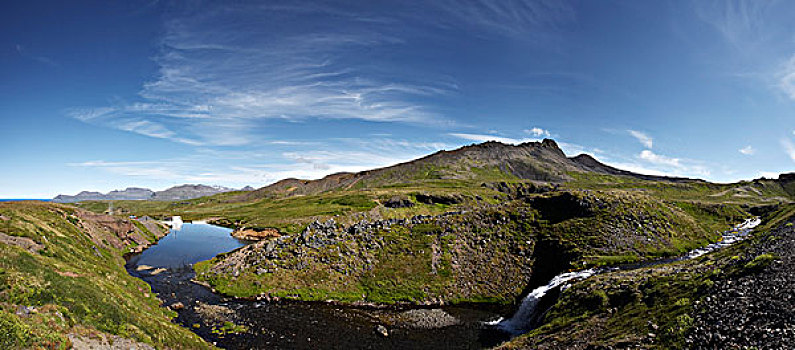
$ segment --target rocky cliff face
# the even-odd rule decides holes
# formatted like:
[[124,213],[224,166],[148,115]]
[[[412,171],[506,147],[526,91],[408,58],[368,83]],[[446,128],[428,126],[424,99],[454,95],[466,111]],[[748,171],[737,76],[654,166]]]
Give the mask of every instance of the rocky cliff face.
[[517,299],[527,287],[572,267],[605,263],[614,258],[642,260],[647,256],[676,254],[690,242],[697,244],[711,235],[690,216],[675,206],[653,200],[640,194],[627,192],[603,193],[591,191],[555,191],[547,187],[505,186],[516,198],[499,204],[482,203],[476,206],[461,206],[444,214],[376,220],[363,219],[347,225],[331,220],[311,223],[299,234],[264,240],[196,266],[198,276],[223,293],[238,296],[264,295],[309,300],[336,300],[353,302],[410,303],[433,303],[490,301],[511,303]]

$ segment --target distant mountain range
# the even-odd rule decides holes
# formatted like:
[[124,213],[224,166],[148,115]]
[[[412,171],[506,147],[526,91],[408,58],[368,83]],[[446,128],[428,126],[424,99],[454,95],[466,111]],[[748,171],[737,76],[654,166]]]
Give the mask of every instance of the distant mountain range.
[[[151,200],[166,201],[190,199],[211,195],[224,192],[236,191],[236,189],[219,186],[195,185],[187,184],[185,185],[175,186],[162,191],[155,191],[145,188],[130,187],[124,190],[115,190],[104,194],[99,192],[83,191],[75,195],[58,195],[51,201],[59,203],[69,203],[92,200]],[[254,190],[251,186],[246,186],[240,191],[250,191]]]

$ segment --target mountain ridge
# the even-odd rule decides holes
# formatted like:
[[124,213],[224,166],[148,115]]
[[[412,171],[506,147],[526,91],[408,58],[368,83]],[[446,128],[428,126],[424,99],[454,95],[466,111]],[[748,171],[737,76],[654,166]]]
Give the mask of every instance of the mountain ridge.
[[[646,175],[619,169],[605,164],[586,154],[568,157],[553,139],[543,139],[542,141],[528,142],[515,145],[492,141],[468,145],[452,150],[441,150],[423,157],[389,166],[354,173],[346,172],[331,174],[320,179],[312,180],[289,178],[241,195],[229,198],[228,201],[239,202],[271,197],[314,194],[334,189],[351,188],[358,185],[364,187],[371,185],[391,185],[413,181],[470,179],[478,176],[472,169],[476,168],[497,171],[506,177],[513,177],[517,179],[559,183],[571,180],[570,173],[591,173],[629,177],[641,180],[670,182],[677,183],[704,182],[704,180],[681,177]],[[416,176],[425,171],[425,176]]]
[[[211,186],[199,184],[185,184],[171,187],[161,191],[154,191],[147,188],[133,187],[129,187],[123,190],[114,190],[104,194],[100,192],[92,191],[82,191],[75,195],[57,195],[52,201],[58,203],[71,203],[90,200],[148,200],[165,201],[190,199],[227,192],[236,191],[236,189],[220,186]],[[248,191],[251,187],[248,186],[240,191]]]

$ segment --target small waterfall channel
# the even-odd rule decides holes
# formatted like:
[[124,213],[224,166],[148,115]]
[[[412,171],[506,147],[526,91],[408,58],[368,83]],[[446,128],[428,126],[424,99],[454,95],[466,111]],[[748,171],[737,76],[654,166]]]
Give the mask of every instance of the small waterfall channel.
[[761,223],[761,218],[751,218],[723,233],[721,240],[701,248],[695,249],[680,257],[667,259],[662,259],[639,264],[633,264],[619,267],[595,268],[563,273],[556,276],[548,283],[533,290],[523,299],[519,308],[513,316],[507,319],[501,318],[487,323],[498,329],[508,333],[513,337],[527,332],[538,326],[543,316],[547,310],[539,307],[540,302],[547,293],[560,287],[562,291],[568,288],[572,282],[578,281],[607,272],[621,270],[629,270],[696,258],[708,253],[731,245],[744,239],[750,234],[751,230]]

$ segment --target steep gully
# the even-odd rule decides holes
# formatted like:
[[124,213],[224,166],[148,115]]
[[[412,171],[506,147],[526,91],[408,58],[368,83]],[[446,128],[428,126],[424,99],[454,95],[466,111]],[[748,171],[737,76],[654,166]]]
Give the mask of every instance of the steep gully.
[[558,290],[562,292],[574,282],[586,279],[592,276],[612,271],[636,269],[696,258],[713,251],[733,244],[747,237],[753,228],[761,223],[760,218],[751,218],[723,233],[722,238],[719,242],[700,248],[695,249],[682,256],[675,258],[661,259],[648,262],[632,264],[603,268],[594,268],[571,272],[562,273],[554,277],[546,284],[532,290],[523,300],[519,308],[512,317],[506,319],[501,318],[487,323],[497,328],[504,331],[513,336],[521,335],[539,326],[545,313],[555,302],[543,299],[552,291]]
[[[545,313],[555,302],[560,293],[574,282],[609,271],[634,269],[694,258],[742,240],[761,221],[755,217],[724,233],[721,242],[691,251],[685,256],[617,267],[584,270],[559,274],[546,283],[529,292],[513,316],[506,319],[497,317],[508,311],[491,305],[432,308],[410,307],[361,308],[320,303],[292,302],[267,303],[225,298],[192,281],[195,274],[190,266],[196,262],[233,249],[247,243],[230,237],[228,229],[201,223],[184,225],[180,222],[172,222],[171,240],[165,239],[142,254],[131,257],[126,265],[129,273],[149,283],[165,305],[179,312],[176,321],[219,347],[230,349],[271,348],[315,348],[334,347],[357,348],[425,348],[430,347],[472,349],[489,347],[531,330],[540,325]],[[247,332],[224,334],[217,330],[227,321],[249,327]],[[381,324],[389,325],[388,337],[376,331]],[[198,245],[205,249],[187,254],[188,247]],[[215,243],[201,245],[209,239]],[[551,277],[539,275],[539,279]]]

